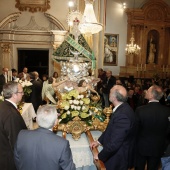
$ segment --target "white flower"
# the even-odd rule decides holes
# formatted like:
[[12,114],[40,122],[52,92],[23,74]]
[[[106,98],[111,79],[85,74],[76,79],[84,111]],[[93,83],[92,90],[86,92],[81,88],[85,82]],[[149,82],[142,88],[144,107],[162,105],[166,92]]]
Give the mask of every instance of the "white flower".
[[17,78],[13,81],[15,82],[19,82],[19,78]]
[[85,106],[82,106],[82,110],[86,109],[85,108]]
[[80,102],[80,104],[81,106],[84,102],[82,100],[78,102]]
[[73,105],[71,105],[71,109],[74,109],[75,106]]
[[25,82],[25,86],[31,86],[33,84],[29,81],[25,80],[24,84]]
[[70,115],[70,111],[67,111],[67,115]]
[[79,106],[77,106],[77,110],[80,110],[82,108]]
[[65,108],[63,109],[68,110],[69,109],[69,105],[67,105],[63,107]]
[[22,83],[22,80],[17,81],[20,83]]
[[73,103],[76,104],[77,102],[77,100],[73,100]]
[[85,97],[83,96],[85,95],[81,95],[81,98]]
[[69,100],[69,103],[72,104],[73,102],[73,100]]

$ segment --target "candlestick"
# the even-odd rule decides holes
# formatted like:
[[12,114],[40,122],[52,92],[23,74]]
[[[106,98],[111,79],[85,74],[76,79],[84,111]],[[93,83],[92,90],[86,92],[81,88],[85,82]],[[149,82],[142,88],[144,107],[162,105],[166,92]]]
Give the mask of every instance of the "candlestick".
[[141,65],[141,72],[142,70],[142,63]]
[[138,63],[137,65],[137,73],[138,71]]
[[146,71],[146,63],[145,66],[144,71]]
[[8,71],[7,78],[8,81],[12,81],[12,71]]

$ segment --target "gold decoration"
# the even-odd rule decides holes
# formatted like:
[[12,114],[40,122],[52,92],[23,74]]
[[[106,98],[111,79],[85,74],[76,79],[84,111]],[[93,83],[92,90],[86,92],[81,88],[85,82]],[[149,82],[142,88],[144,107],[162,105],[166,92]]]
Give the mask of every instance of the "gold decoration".
[[107,121],[102,122],[98,119],[97,118],[93,118],[93,121],[91,126],[88,126],[85,121],[82,121],[79,117],[75,117],[72,121],[70,121],[66,124],[59,124],[59,125],[54,127],[53,130],[55,133],[58,130],[64,132],[72,134],[72,136],[74,140],[77,140],[82,136],[80,135],[88,130],[98,130],[103,132],[106,128],[108,124],[109,120],[109,115],[111,114],[109,110],[107,113]]
[[22,115],[24,102],[22,100],[17,106],[17,108],[21,115]]
[[21,11],[27,11],[28,8],[29,10],[29,11],[33,13],[39,11],[44,12],[48,10],[46,9],[50,9],[50,4],[49,6],[50,1],[48,0],[35,0],[37,1],[33,0],[24,0],[26,1],[20,0],[16,0],[16,4],[15,7],[19,9]]
[[112,114],[113,110],[112,111],[112,106],[104,108],[103,112],[106,116],[106,118],[105,123],[106,121],[107,125],[110,119],[110,115]]

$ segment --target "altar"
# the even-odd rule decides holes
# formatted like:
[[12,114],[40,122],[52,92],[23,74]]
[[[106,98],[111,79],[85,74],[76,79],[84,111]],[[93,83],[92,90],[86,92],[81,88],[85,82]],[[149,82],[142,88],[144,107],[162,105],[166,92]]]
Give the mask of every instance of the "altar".
[[[78,140],[77,141],[73,139],[71,134],[67,134],[66,137],[66,138],[69,142],[73,157],[73,162],[75,163],[76,169],[77,170],[97,170],[97,169],[93,162],[93,156],[90,150],[89,143],[85,133],[82,133],[81,136],[82,137]],[[94,140],[97,140],[101,134],[103,132],[99,131],[91,131],[91,133],[93,137]],[[62,136],[62,132],[57,132],[57,135]],[[102,148],[103,147],[99,147],[98,150],[101,150]]]

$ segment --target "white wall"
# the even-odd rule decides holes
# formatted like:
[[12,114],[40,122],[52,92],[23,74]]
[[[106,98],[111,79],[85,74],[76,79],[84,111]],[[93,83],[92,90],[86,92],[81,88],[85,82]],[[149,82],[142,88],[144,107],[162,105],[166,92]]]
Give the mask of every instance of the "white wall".
[[126,14],[122,8],[120,3],[117,3],[111,0],[109,0],[107,1],[106,20],[106,26],[105,33],[118,34],[119,34],[118,52],[118,65],[116,66],[103,66],[104,70],[106,70],[108,69],[112,71],[114,76],[115,75],[117,76],[119,75],[120,67],[125,65],[126,58],[125,60],[125,48],[127,40],[127,18]]
[[[118,55],[118,65],[116,66],[106,66],[102,67],[106,70],[107,69],[112,70],[114,75],[119,75],[120,67],[125,65],[125,49],[127,33],[127,19],[126,15],[121,7],[121,3],[117,0],[107,0],[106,19],[106,23],[104,33],[106,33],[119,34]],[[67,30],[68,28],[67,23],[67,19],[68,11],[69,11],[67,3],[68,3],[68,0],[50,0],[50,4],[51,8],[45,12],[49,13],[59,19],[62,24],[64,25]],[[30,13],[32,12],[25,11],[27,12],[22,12],[21,16],[18,18],[16,23],[18,26],[22,26],[27,25],[30,20],[30,16],[34,16],[37,24],[42,27],[48,27],[49,23],[49,22],[45,16],[44,18],[44,14],[40,12]],[[14,0],[0,0],[0,21],[4,18],[10,14],[14,12],[18,12],[19,10],[15,7],[16,1]],[[98,67],[102,66],[103,59],[102,58],[100,53],[100,57],[99,62],[101,62]]]

